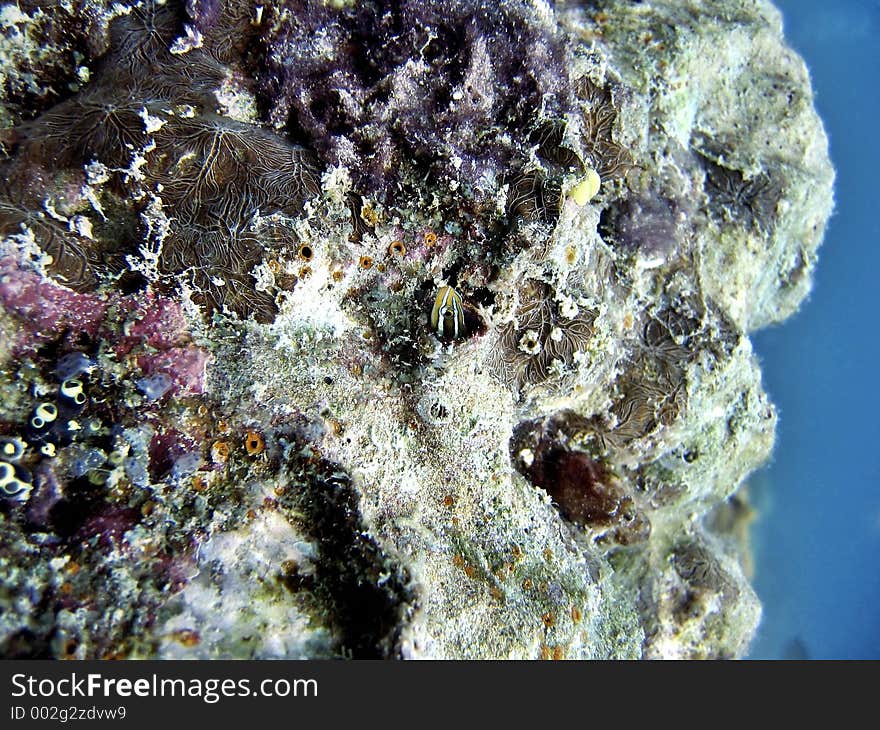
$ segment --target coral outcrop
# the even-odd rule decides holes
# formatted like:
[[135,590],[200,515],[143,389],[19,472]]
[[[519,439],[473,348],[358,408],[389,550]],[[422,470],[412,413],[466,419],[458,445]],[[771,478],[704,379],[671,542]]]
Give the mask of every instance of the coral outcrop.
[[25,2],[0,7],[0,133],[3,188],[0,192],[0,652],[7,657],[184,657],[607,658],[736,657],[745,653],[761,612],[748,578],[745,480],[772,450],[776,414],[764,391],[749,334],[794,312],[807,293],[832,201],[833,174],[804,63],[783,41],[780,14],[767,2],[444,0],[386,2],[209,0],[117,2],[80,0],[58,5]]

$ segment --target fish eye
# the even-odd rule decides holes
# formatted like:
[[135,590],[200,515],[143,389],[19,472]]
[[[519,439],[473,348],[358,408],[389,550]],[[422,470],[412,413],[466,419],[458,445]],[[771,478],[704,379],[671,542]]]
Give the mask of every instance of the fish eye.
[[38,416],[34,416],[30,422],[31,426],[36,429],[41,429],[47,424],[44,420]]

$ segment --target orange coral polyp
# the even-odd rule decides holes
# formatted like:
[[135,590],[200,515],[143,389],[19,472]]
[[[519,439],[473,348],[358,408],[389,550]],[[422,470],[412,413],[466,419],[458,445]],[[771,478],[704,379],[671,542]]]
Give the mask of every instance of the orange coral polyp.
[[265,449],[265,442],[263,436],[258,431],[250,430],[245,434],[244,444],[246,452],[250,456],[257,456],[263,453]]

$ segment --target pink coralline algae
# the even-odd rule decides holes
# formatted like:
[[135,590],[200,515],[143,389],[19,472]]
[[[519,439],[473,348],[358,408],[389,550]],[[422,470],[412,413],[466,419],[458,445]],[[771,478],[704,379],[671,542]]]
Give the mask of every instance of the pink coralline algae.
[[138,366],[147,377],[163,373],[171,379],[170,393],[195,395],[203,392],[207,365],[210,361],[210,354],[205,350],[192,343],[187,322],[179,301],[149,293],[136,301],[128,297],[120,309],[128,309],[127,324],[123,329],[125,333],[113,346],[118,357],[136,354]]
[[143,355],[138,358],[138,364],[147,376],[159,373],[166,373],[171,379],[171,387],[168,391],[174,394],[187,394],[192,395],[201,394],[204,390],[207,365],[210,361],[210,355],[206,350],[191,344],[179,347],[173,347],[153,355]]
[[20,355],[66,332],[83,333],[94,336],[105,319],[108,303],[96,295],[77,293],[34,272],[22,269],[11,255],[0,260],[0,302],[5,310],[20,321],[22,335],[16,344]]
[[99,544],[105,548],[111,548],[121,543],[125,533],[138,523],[140,516],[138,511],[131,508],[115,506],[107,506],[101,511],[88,517],[76,533],[76,538],[84,541],[96,537]]
[[127,303],[133,306],[129,315],[125,335],[120,339],[115,348],[118,354],[130,352],[133,347],[142,344],[162,350],[177,346],[189,339],[188,324],[179,303],[169,298],[149,293],[135,300],[131,300]]
[[164,372],[172,381],[168,391],[173,395],[197,395],[203,392],[210,353],[192,342],[188,324],[179,302],[152,292],[139,295],[100,295],[79,293],[22,267],[13,255],[0,259],[0,306],[19,321],[21,333],[13,346],[18,356],[34,353],[39,347],[60,337],[101,337],[110,343],[118,361],[132,355],[145,377]]
[[171,428],[164,431],[155,433],[150,440],[149,451],[150,475],[156,482],[171,472],[177,462],[182,459],[186,461],[188,456],[198,455],[199,443],[198,438],[175,429]]

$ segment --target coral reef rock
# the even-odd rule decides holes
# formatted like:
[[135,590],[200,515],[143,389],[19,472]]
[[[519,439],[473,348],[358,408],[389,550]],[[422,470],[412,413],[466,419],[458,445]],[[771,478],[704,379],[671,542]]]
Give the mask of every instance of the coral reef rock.
[[0,6],[0,364],[0,653],[7,657],[132,657],[645,658],[742,656],[758,624],[761,607],[749,583],[747,478],[771,453],[776,419],[748,336],[794,312],[806,295],[832,201],[833,174],[804,63],[783,41],[780,13],[765,0],[690,1],[402,0],[395,2],[213,0],[20,2]]

